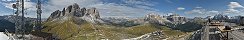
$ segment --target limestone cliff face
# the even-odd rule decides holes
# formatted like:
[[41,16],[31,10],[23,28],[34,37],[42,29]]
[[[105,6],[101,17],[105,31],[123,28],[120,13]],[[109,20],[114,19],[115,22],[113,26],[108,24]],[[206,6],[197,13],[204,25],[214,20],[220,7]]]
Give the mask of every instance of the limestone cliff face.
[[167,20],[163,20],[163,18],[159,15],[154,13],[151,13],[147,14],[144,20],[150,23],[160,24],[161,25],[165,25],[164,21],[165,21]]
[[90,22],[95,23],[98,21],[99,22],[101,22],[99,12],[96,8],[87,9],[85,8],[80,8],[78,4],[74,3],[76,4],[71,5],[66,8],[62,8],[64,9],[62,11],[58,10],[54,11],[56,12],[51,13],[51,14],[47,20],[48,21],[58,20],[62,18],[69,17],[76,19],[82,19]]
[[50,21],[54,19],[59,17],[61,12],[62,11],[57,10],[51,14],[47,20]]

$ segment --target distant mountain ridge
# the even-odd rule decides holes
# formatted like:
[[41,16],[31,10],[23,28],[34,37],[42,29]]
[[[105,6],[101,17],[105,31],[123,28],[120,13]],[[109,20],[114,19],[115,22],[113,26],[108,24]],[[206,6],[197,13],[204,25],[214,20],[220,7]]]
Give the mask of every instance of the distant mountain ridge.
[[[16,20],[21,20],[21,16],[7,15],[3,16],[0,16],[0,31],[5,31],[6,28],[9,32],[14,32],[15,30],[15,24]],[[36,18],[25,17],[25,22],[26,20],[25,24],[26,23],[25,25],[27,29],[25,30],[29,31],[32,30],[31,27],[32,29],[34,25],[32,24],[34,23]]]
[[230,18],[226,15],[220,14],[218,14],[214,16],[213,19],[214,20],[223,21],[224,20],[228,20]]

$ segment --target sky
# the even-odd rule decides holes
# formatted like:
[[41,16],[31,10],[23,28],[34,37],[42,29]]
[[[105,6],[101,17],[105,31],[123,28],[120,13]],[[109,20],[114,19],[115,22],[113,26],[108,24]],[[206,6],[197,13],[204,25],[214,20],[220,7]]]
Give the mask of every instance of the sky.
[[[61,10],[66,7],[75,3],[79,4],[79,5],[82,9],[83,7],[87,8],[91,8],[93,7],[97,8],[100,13],[101,17],[142,17],[150,13],[155,13],[164,16],[164,15],[175,14],[179,14],[179,15],[191,18],[194,17],[201,17],[212,16],[218,14],[222,14],[230,16],[233,16],[244,15],[244,9],[243,4],[244,6],[244,0],[41,0],[42,2],[42,10],[43,10],[42,14],[42,18],[46,18],[50,16],[51,13],[57,10]],[[0,0],[0,16],[5,15],[12,15],[15,10],[10,6],[15,3],[16,0]],[[36,7],[35,9],[36,4],[36,0],[25,0],[26,14],[27,17],[31,17],[35,18],[36,16]]]

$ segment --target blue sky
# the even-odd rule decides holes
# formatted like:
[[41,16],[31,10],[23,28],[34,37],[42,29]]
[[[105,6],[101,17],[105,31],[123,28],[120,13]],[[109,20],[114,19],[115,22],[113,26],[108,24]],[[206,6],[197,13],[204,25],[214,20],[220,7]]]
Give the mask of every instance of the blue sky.
[[[56,10],[60,10],[74,3],[77,3],[81,6],[79,7],[84,7],[89,8],[94,7],[98,9],[102,17],[142,17],[147,14],[150,13],[154,13],[162,15],[172,14],[177,13],[175,14],[180,14],[181,16],[190,17],[201,17],[212,16],[216,14],[223,14],[231,16],[242,15],[244,14],[244,9],[243,4],[244,6],[244,0],[42,0],[43,10],[43,18],[47,18],[50,14]],[[11,4],[14,3],[15,0],[1,0],[0,3],[0,15],[10,15],[14,12],[13,11],[11,8]],[[35,11],[36,10],[35,5],[36,0],[26,0],[26,5],[24,5],[28,8],[26,12],[29,14],[25,14],[29,17],[34,17],[36,16]]]

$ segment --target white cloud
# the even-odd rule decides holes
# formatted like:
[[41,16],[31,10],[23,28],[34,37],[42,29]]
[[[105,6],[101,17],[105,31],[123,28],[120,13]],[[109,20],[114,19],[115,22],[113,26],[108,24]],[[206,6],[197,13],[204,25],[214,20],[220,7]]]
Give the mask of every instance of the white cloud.
[[207,16],[211,15],[220,14],[221,12],[214,10],[207,10],[201,7],[196,7],[192,10],[184,12],[187,14],[191,14],[192,17],[193,15],[196,16]]
[[228,6],[231,8],[244,8],[244,7],[237,2],[230,2],[230,4]]
[[207,11],[206,13],[207,15],[211,15],[220,14],[221,12],[214,10],[210,10],[212,11]]
[[164,0],[169,3],[173,3],[173,2],[169,0]]
[[227,9],[227,11],[225,11],[225,14],[237,13],[240,13],[240,11],[235,9]]
[[155,9],[151,7],[156,5],[154,4],[158,4],[155,2],[151,2],[147,0],[121,0],[125,3],[127,4],[119,4],[121,5],[125,5],[129,7],[130,6],[131,7],[143,9],[150,10],[158,11],[159,10]]
[[229,2],[231,3],[227,6],[229,7],[225,12],[224,10],[224,14],[240,14],[242,11],[243,13],[244,7],[237,2]]
[[194,7],[197,8],[203,8],[201,7]]
[[184,10],[186,9],[182,7],[178,7],[177,10]]
[[204,9],[192,9],[194,10],[187,11],[184,13],[189,14],[203,14],[207,11]]
[[190,11],[188,11],[184,12],[188,15],[186,16],[193,17],[200,17],[213,16],[217,14],[220,14],[222,12],[214,10],[209,10],[211,11],[204,9],[194,9]]
[[155,6],[153,5],[157,3],[150,2],[147,0],[124,0],[122,1],[128,4],[126,5],[138,5],[151,6]]

